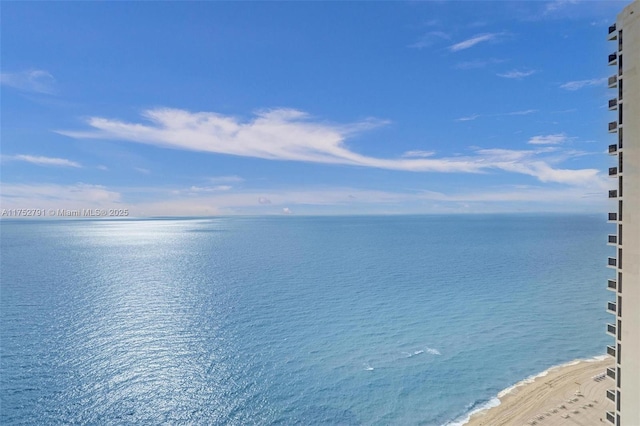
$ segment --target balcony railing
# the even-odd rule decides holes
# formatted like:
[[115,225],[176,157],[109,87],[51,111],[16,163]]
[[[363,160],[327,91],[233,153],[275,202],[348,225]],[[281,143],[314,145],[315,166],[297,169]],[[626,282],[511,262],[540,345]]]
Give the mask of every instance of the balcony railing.
[[607,398],[614,402],[615,402],[615,391],[611,390],[607,390],[606,394]]
[[607,324],[607,333],[615,337],[616,335],[616,326],[613,324]]
[[616,24],[612,24],[614,25],[609,26],[608,30],[608,34],[610,34],[616,31]]
[[609,65],[616,65],[617,63],[617,54],[615,53],[613,53],[608,55],[608,59]]
[[606,413],[606,418],[611,424],[615,425],[615,416],[614,412],[608,411]]
[[617,244],[617,235],[615,234],[609,234],[608,237],[608,243],[611,244]]
[[617,88],[618,78],[617,74],[611,75],[613,76],[608,77],[608,87],[611,88]]
[[617,98],[613,98],[608,101],[608,106],[610,110],[615,110],[617,107]]
[[613,279],[609,279],[607,282],[607,289],[615,291],[617,291],[617,281]]
[[[609,154],[613,154],[617,153],[618,147],[618,145],[616,144],[610,144],[608,147],[608,152]],[[612,122],[617,125],[617,124],[616,122]],[[611,126],[611,122],[609,126],[610,128]]]
[[616,267],[617,265],[617,259],[612,257],[608,257],[608,266],[611,266]]
[[608,171],[609,176],[616,176],[617,174],[617,167],[610,167]]
[[608,220],[611,221],[617,221],[617,213],[613,212],[614,213],[610,212],[609,214],[608,212]]
[[609,198],[617,198],[617,190],[609,190]]
[[611,346],[607,346],[607,354],[615,358],[616,356],[616,351],[615,347]]
[[608,127],[608,131],[612,133],[617,131],[618,124],[617,121],[611,121],[613,122],[609,122]]
[[616,378],[616,372],[614,368],[607,368],[606,373],[607,376],[615,380]]
[[607,311],[610,313],[615,314],[617,313],[616,308],[616,303],[614,302],[607,302]]

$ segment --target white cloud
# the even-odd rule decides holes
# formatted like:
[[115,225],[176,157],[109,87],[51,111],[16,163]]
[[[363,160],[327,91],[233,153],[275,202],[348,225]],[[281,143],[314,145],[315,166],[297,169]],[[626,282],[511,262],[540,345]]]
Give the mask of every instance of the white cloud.
[[481,117],[494,117],[509,116],[528,115],[537,112],[539,110],[531,109],[523,110],[503,113],[487,114],[485,115],[475,114],[468,116],[455,119],[455,121],[462,122],[467,121],[471,121]]
[[556,11],[568,5],[578,4],[578,0],[555,0],[546,4],[545,9],[545,14],[551,13]]
[[593,79],[582,80],[574,81],[570,81],[561,85],[560,88],[571,91],[575,91],[583,88],[588,87],[604,85],[608,78],[595,78]]
[[2,182],[1,191],[2,204],[4,208],[24,208],[67,209],[109,207],[113,207],[121,201],[120,193],[109,190],[103,186],[80,183],[69,185],[49,184],[45,183],[39,184],[15,184]]
[[519,79],[530,76],[536,72],[535,70],[521,71],[516,70],[512,70],[512,71],[496,74],[500,77],[512,79]]
[[451,38],[448,34],[441,31],[433,31],[426,34],[422,37],[416,42],[407,47],[420,49],[432,46],[434,44],[439,40],[448,40]]
[[449,47],[452,52],[456,52],[462,50],[470,48],[480,43],[488,41],[495,40],[501,33],[486,33],[484,34],[478,34],[473,37],[463,41],[455,44]]
[[[345,140],[352,135],[385,123],[378,120],[367,120],[346,125],[337,125],[314,121],[305,113],[288,109],[279,109],[260,112],[255,118],[243,122],[234,117],[208,112],[193,113],[184,110],[170,109],[155,109],[143,113],[150,123],[129,123],[97,117],[88,119],[89,125],[95,129],[88,131],[59,131],[59,133],[77,138],[98,138],[128,141],[175,149],[233,155],[266,159],[347,165],[416,172],[479,173],[497,169],[540,177],[531,171],[543,168],[527,167],[528,163],[545,161],[537,156],[545,151],[512,151],[526,154],[520,159],[522,167],[516,167],[482,151],[470,155],[436,158],[379,158],[366,156],[349,150],[345,145]],[[591,176],[598,171],[588,170],[565,170],[557,175],[557,182],[573,184],[577,181],[568,175],[584,177]],[[544,173],[544,179],[549,179],[550,173]]]
[[435,152],[433,151],[412,150],[404,153],[402,155],[403,158],[422,158],[431,157],[435,155]]
[[148,169],[139,167],[134,167],[134,170],[140,173],[145,174],[149,174],[152,172]]
[[457,121],[462,122],[467,121],[472,121],[480,117],[480,115],[478,114],[473,114],[469,116],[461,117],[454,120]]
[[262,205],[266,205],[271,204],[271,200],[270,200],[267,198],[263,197],[259,197],[258,199],[258,203]]
[[12,73],[0,73],[0,84],[8,86],[26,92],[32,92],[46,94],[55,94],[55,79],[48,71],[35,69]]
[[528,143],[535,145],[554,145],[561,144],[568,140],[568,137],[563,133],[557,133],[559,134],[542,135],[538,135],[533,137],[529,139]]
[[460,69],[472,69],[483,68],[489,65],[496,64],[504,62],[504,60],[492,58],[493,59],[466,61],[460,62],[455,65],[455,68]]
[[228,191],[232,189],[233,187],[229,185],[216,185],[218,186],[204,187],[192,186],[189,188],[189,192],[194,193],[211,192]]
[[81,168],[82,166],[80,163],[66,159],[60,158],[41,156],[35,156],[31,155],[19,154],[20,155],[7,156],[3,156],[3,159],[26,162],[37,165],[46,166],[70,167],[77,168]]
[[516,111],[503,114],[512,116],[517,115],[527,115],[538,112],[538,110],[534,109],[527,109],[529,110]]
[[[345,212],[352,213],[393,211],[400,212],[427,212],[456,210],[463,203],[470,204],[473,212],[490,211],[513,211],[514,206],[522,206],[531,211],[605,211],[607,180],[603,177],[597,181],[585,181],[586,185],[560,187],[556,186],[505,185],[470,190],[451,187],[442,192],[425,189],[405,191],[387,191],[346,187],[329,187],[315,188],[303,187],[283,188],[264,192],[264,189],[239,192],[204,192],[193,194],[187,192],[160,190],[156,187],[142,188],[120,188],[116,191],[97,185],[78,184],[72,185],[38,184],[13,184],[1,183],[0,202],[4,208],[23,208],[31,206],[48,209],[115,208],[129,208],[131,216],[188,216],[226,214],[275,214],[289,212],[311,212],[319,208],[326,212]],[[507,150],[493,150],[492,156],[502,154],[505,161],[520,158]],[[256,203],[261,198],[270,201]]]
[[244,179],[238,176],[234,175],[231,175],[227,176],[222,176],[210,177],[206,179],[211,183],[215,184],[220,183],[240,183],[244,181]]

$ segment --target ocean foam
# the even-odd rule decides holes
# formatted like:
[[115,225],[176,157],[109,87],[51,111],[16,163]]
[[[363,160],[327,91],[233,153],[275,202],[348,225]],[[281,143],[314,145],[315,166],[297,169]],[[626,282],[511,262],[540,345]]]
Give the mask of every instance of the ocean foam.
[[427,347],[426,349],[427,353],[435,355],[441,355],[441,354],[438,350],[433,348],[429,348]]
[[538,374],[530,376],[505,389],[498,393],[497,397],[492,399],[478,407],[473,409],[461,416],[455,419],[451,422],[445,424],[445,426],[462,426],[469,422],[470,419],[474,414],[485,411],[498,406],[501,404],[501,399],[517,388],[534,382],[538,378],[545,377],[552,371],[566,367],[576,365],[582,362],[594,362],[601,361],[607,358],[607,355],[601,355],[587,359],[577,359],[566,363],[553,366]]
[[498,393],[498,398],[503,398],[517,388],[534,382],[538,378],[544,377],[549,374],[549,372],[566,367],[576,365],[582,362],[596,362],[605,359],[606,355],[604,356],[600,356],[588,359],[577,359],[566,363],[553,366],[542,372],[538,374],[530,376],[523,380],[505,389]]
[[470,418],[477,413],[483,412],[498,406],[502,403],[499,399],[494,397],[490,400],[484,403],[479,405],[461,416],[445,424],[444,426],[462,426],[469,422]]

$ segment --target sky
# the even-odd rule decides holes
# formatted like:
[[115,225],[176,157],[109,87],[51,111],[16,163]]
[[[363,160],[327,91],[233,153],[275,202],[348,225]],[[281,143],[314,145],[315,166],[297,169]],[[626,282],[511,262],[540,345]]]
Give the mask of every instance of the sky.
[[606,192],[612,185],[605,173],[613,161],[604,151],[615,138],[607,130],[607,123],[615,118],[606,101],[615,96],[605,79],[616,71],[607,66],[607,55],[616,49],[607,39],[607,28],[628,2],[559,0],[522,2],[439,1],[374,2],[1,2],[1,91],[0,208],[7,209],[127,209],[130,216],[280,215],[559,212],[605,213],[609,208]]

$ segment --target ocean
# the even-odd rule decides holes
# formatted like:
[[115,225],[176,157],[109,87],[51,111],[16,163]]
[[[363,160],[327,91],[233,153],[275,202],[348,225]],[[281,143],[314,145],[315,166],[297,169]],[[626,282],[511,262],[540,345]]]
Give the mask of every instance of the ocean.
[[603,354],[610,339],[605,334],[607,290],[605,281],[613,274],[606,267],[606,234],[611,231],[604,215],[513,215],[486,215],[295,217],[233,217],[177,219],[1,221],[0,226],[0,424],[37,424],[350,425],[460,425],[471,411],[494,404],[499,391],[554,365]]

